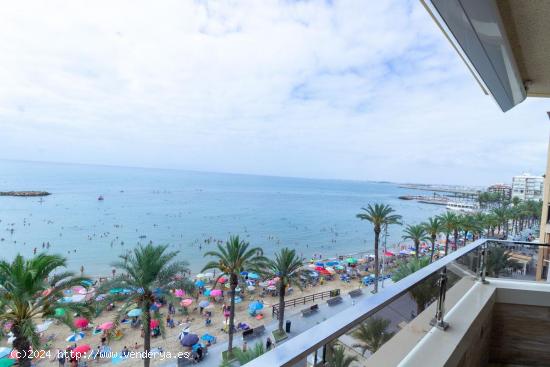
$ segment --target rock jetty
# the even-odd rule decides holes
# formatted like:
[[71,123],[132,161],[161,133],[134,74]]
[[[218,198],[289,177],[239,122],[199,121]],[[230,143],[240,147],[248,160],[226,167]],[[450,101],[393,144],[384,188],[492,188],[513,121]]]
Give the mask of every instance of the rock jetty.
[[51,195],[51,193],[44,191],[10,191],[4,192],[0,191],[0,196],[10,196],[27,197],[31,197],[46,196]]

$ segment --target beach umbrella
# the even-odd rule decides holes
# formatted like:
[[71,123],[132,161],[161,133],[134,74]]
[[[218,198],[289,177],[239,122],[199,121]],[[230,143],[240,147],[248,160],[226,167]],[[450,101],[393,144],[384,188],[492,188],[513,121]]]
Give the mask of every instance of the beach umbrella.
[[70,298],[70,302],[73,303],[78,303],[84,301],[86,297],[86,295],[80,294],[76,294],[71,297]]
[[324,263],[322,262],[316,262],[315,265],[318,266],[323,267],[324,265]]
[[323,269],[319,271],[319,274],[324,276],[331,275],[331,273],[327,270],[323,268]]
[[340,270],[344,270],[345,269],[344,266],[340,265],[336,265],[335,268],[335,269]]
[[242,302],[242,298],[238,296],[236,296],[234,301],[236,305],[237,304]]
[[81,332],[77,332],[79,333],[76,333],[69,335],[66,339],[67,342],[75,342],[84,338],[85,337],[85,333]]
[[66,296],[71,296],[73,293],[72,289],[65,289],[64,291],[63,289],[63,294]]
[[317,272],[313,271],[312,271],[308,274],[312,277],[317,278],[319,275]]
[[262,303],[258,301],[253,301],[255,302],[250,303],[248,307],[249,310],[252,311],[257,311],[263,309],[264,306],[263,303]]
[[217,282],[222,284],[227,282],[228,279],[225,277],[220,277]]
[[254,273],[249,273],[248,276],[249,279],[258,279],[261,277],[258,274]]
[[137,317],[141,315],[142,311],[140,308],[136,308],[134,309],[133,309],[128,312],[128,316],[131,317]]
[[205,274],[201,273],[200,273],[195,276],[197,279],[201,279],[206,278]]
[[37,325],[36,328],[36,332],[41,333],[45,331],[50,327],[53,322],[54,321],[46,321],[42,323]]
[[97,301],[102,301],[106,298],[106,294],[102,294],[98,295],[95,299]]
[[335,274],[335,272],[334,268],[330,267],[328,267],[324,269],[329,272],[331,274]]
[[324,267],[320,266],[316,266],[314,270],[316,271],[320,271],[324,270]]
[[185,291],[181,289],[176,289],[174,292],[175,297],[181,298],[185,295]]
[[317,266],[315,264],[311,263],[312,264],[308,264],[307,267],[311,269],[315,269]]
[[113,288],[109,290],[109,293],[114,295],[122,293],[122,288]]
[[201,340],[208,342],[213,342],[215,339],[215,337],[209,334],[204,334],[201,338]]
[[209,296],[211,295],[211,291],[210,289],[206,289],[204,292],[204,295],[208,297]]
[[103,330],[103,331],[112,329],[114,327],[114,323],[110,321],[108,322],[106,322],[98,326],[98,329]]
[[81,283],[83,286],[88,287],[92,286],[93,284],[94,283],[90,280],[82,280]]
[[205,285],[204,281],[200,280],[198,280],[195,282],[195,286],[199,287],[203,287]]
[[53,289],[49,288],[47,289],[42,292],[42,296],[46,297],[47,296],[53,291],[51,290]]
[[80,294],[86,294],[87,292],[87,290],[82,286],[73,286],[72,289],[73,293]]
[[185,347],[191,347],[196,344],[199,340],[199,339],[198,335],[194,334],[186,334],[181,340],[181,345]]
[[89,321],[85,318],[81,317],[74,319],[74,326],[77,328],[85,328],[87,325],[88,327]]
[[215,289],[210,291],[210,296],[215,297],[221,296],[222,295],[222,291],[218,289]]
[[199,307],[203,308],[207,307],[210,303],[208,300],[203,300],[199,302]]
[[339,261],[330,261],[325,264],[328,266],[334,266],[339,264]]
[[183,299],[180,303],[181,306],[186,307],[190,306],[193,302],[193,299],[189,298],[185,299]]
[[204,277],[208,279],[210,279],[214,277],[213,273],[207,272],[208,273],[204,273]]
[[64,316],[66,312],[65,309],[61,308],[56,308],[54,312],[55,312],[55,316],[59,317]]
[[159,308],[157,304],[152,304],[150,307],[150,311],[157,311]]
[[0,347],[0,358],[3,358],[7,356],[11,353],[12,348],[8,347]]
[[345,260],[345,261],[350,264],[353,264],[357,263],[357,259],[352,257],[350,257]]
[[390,257],[394,256],[394,253],[390,251],[385,251],[384,254],[385,256]]
[[3,358],[1,359],[0,360],[0,367],[8,367],[12,366],[15,362],[15,358],[12,359],[8,358]]
[[159,326],[160,325],[159,320],[155,319],[151,319],[153,320],[150,320],[150,328],[154,329],[155,328]]
[[244,271],[240,272],[240,275],[243,276],[247,276],[248,274],[248,272]]
[[74,348],[72,351],[76,356],[82,355],[90,351],[91,349],[90,345],[86,344],[82,344],[84,345],[80,345]]

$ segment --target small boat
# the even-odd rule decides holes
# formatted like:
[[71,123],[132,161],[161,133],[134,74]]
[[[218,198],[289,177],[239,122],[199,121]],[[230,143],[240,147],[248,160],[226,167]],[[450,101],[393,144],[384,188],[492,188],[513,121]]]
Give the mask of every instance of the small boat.
[[451,211],[455,211],[467,213],[474,213],[480,210],[479,206],[475,203],[471,202],[452,202],[452,201],[447,203],[446,208],[447,210]]
[[103,201],[104,199],[105,198],[101,195],[98,197],[98,201]]

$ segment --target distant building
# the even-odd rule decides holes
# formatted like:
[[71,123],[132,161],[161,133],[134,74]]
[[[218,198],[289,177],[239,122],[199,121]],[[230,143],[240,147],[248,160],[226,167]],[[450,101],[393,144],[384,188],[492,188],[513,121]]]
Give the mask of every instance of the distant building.
[[506,199],[510,199],[512,195],[512,186],[505,184],[495,184],[490,186],[489,186],[487,191],[491,193],[499,193],[502,197]]
[[512,182],[512,197],[518,197],[523,200],[542,200],[544,179],[542,176],[535,176],[525,173],[518,176],[514,176]]

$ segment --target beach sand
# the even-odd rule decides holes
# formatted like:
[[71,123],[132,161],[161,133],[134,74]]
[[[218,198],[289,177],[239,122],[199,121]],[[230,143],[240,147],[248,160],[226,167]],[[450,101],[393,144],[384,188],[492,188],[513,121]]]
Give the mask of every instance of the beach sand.
[[[246,323],[253,327],[269,323],[273,320],[271,306],[278,303],[278,297],[267,296],[260,298],[258,294],[245,294],[243,302],[236,305],[235,326],[240,322]],[[204,318],[200,316],[198,310],[189,312],[190,326],[190,332],[196,334],[200,337],[206,333],[215,336],[218,343],[227,341],[229,335],[222,331],[224,320],[222,309],[223,302],[212,302],[208,311],[212,311],[211,326],[206,326]],[[170,352],[174,355],[185,350],[180,344],[178,337],[185,325],[178,325],[181,321],[185,321],[186,317],[177,312],[174,316],[176,327],[172,328],[165,327],[165,338],[159,337],[151,339],[151,348],[160,347],[166,352]],[[335,289],[340,289],[342,294],[359,287],[360,281],[355,279],[348,283],[341,281],[335,276],[335,280],[327,281],[322,285],[310,286],[302,290],[295,288],[293,294],[289,295],[286,299],[298,298],[303,296]],[[72,333],[65,325],[58,325],[52,324],[44,334],[46,336],[55,335],[52,341],[50,360],[45,359],[37,363],[45,365],[57,364],[57,349],[66,349],[71,343],[64,340]],[[129,324],[121,324],[120,328],[124,335],[121,340],[112,340],[108,343],[113,352],[119,352],[126,346],[132,351],[136,342],[139,346],[139,351],[143,351],[143,339],[140,334],[140,329],[131,328]],[[264,303],[263,320],[259,320],[248,315],[248,303],[261,298]],[[90,330],[86,330],[85,338],[77,342],[76,345],[88,344],[95,350],[100,344],[101,334],[93,336],[93,326]],[[105,322],[114,320],[115,311],[104,311],[100,316],[93,320],[93,325],[99,325]],[[142,365],[143,361],[137,358],[129,358],[118,363],[125,366],[134,366]],[[286,316],[297,313],[309,304],[303,307],[299,306],[287,308]],[[161,365],[169,363],[170,361],[158,359],[152,359],[151,365]],[[99,361],[91,361],[87,364],[110,364],[112,360],[104,359]],[[163,307],[159,310],[163,316],[162,322],[166,325],[167,307]],[[226,296],[225,301],[229,305],[230,298]],[[240,332],[234,338],[240,338]]]

